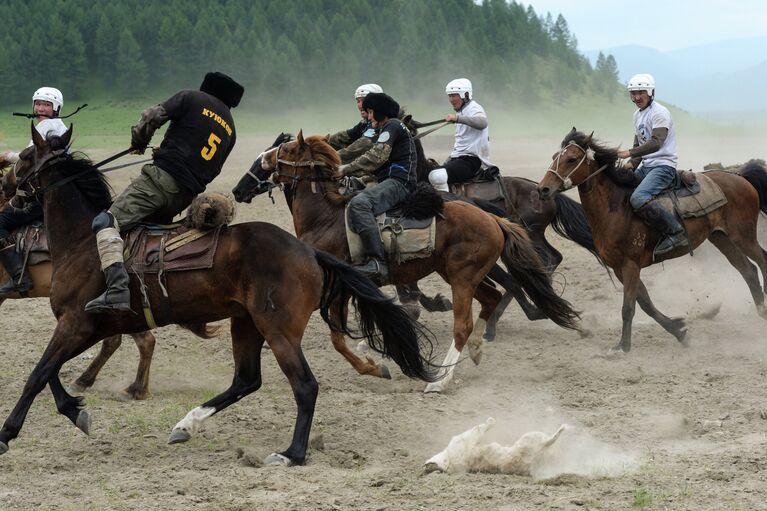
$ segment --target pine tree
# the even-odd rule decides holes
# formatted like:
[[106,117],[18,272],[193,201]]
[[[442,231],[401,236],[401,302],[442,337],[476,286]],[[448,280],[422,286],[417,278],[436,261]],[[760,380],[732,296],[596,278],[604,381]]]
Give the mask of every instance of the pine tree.
[[148,72],[141,53],[141,49],[131,31],[127,27],[122,30],[120,35],[117,47],[116,62],[117,66],[116,70],[117,86],[125,97],[138,97],[145,93],[148,79]]

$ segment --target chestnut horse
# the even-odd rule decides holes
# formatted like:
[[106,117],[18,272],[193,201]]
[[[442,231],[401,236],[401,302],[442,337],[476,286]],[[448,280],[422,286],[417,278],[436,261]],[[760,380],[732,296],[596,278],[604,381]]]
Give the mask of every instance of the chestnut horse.
[[[230,317],[235,374],[229,389],[189,412],[172,430],[170,443],[188,441],[206,419],[261,387],[261,351],[265,340],[290,383],[298,409],[291,445],[283,452],[269,456],[266,463],[299,464],[304,461],[318,389],[318,385],[301,350],[301,341],[312,312],[319,309],[324,320],[336,331],[351,333],[344,321],[334,321],[331,316],[343,318],[341,312],[350,297],[357,305],[361,334],[372,349],[394,360],[406,375],[433,382],[436,370],[420,352],[422,341],[431,344],[420,325],[410,319],[404,309],[385,297],[370,280],[337,258],[313,248],[272,224],[253,222],[234,225],[221,232],[212,268],[168,273],[166,285],[170,308],[159,320],[161,324],[177,323],[198,334],[208,331],[207,323]],[[20,189],[41,198],[53,264],[51,306],[58,322],[48,346],[27,381],[21,397],[0,430],[0,454],[8,450],[8,442],[17,437],[35,397],[49,384],[59,411],[87,434],[91,422],[82,399],[68,395],[58,377],[62,365],[108,335],[146,330],[144,316],[129,311],[96,315],[84,313],[84,304],[104,288],[91,222],[93,217],[112,202],[104,176],[87,160],[53,148],[32,126],[33,146],[20,153],[24,164],[18,175]],[[138,279],[131,278],[132,309],[141,310]],[[161,293],[157,283],[147,282],[150,303],[156,303]],[[63,135],[57,146],[68,146],[72,130]]]
[[[149,330],[131,334],[139,351],[139,361],[135,381],[122,391],[129,397],[136,400],[148,399],[151,395],[149,388],[149,375],[156,339]],[[109,359],[122,344],[122,336],[118,334],[104,339],[99,352],[86,369],[70,386],[71,391],[81,392],[93,385],[100,371]],[[33,287],[25,297],[15,293],[0,297],[0,304],[9,299],[44,297],[50,297],[50,290],[52,266],[50,261],[45,261],[34,265],[30,265],[26,269],[33,283]],[[0,200],[0,210],[9,207],[7,197],[12,197],[16,190],[15,167],[11,167],[2,177],[2,186],[3,196]],[[0,267],[0,281],[4,281],[10,278],[6,271]]]
[[[629,199],[633,189],[622,183],[630,182],[618,164],[617,149],[607,147],[574,128],[563,140],[560,151],[554,153],[553,162],[539,185],[541,196],[547,198],[576,185],[587,215],[599,254],[614,271],[624,288],[622,314],[623,325],[620,343],[612,350],[626,352],[631,349],[631,328],[637,300],[642,309],[680,342],[686,343],[687,327],[682,318],[671,319],[656,309],[640,276],[641,269],[654,263],[688,254],[688,247],[677,249],[653,261],[653,252],[660,236],[632,212]],[[695,248],[708,238],[741,274],[748,285],[759,315],[766,319],[765,292],[760,285],[757,268],[748,260],[754,261],[761,271],[767,290],[767,253],[759,245],[756,236],[759,211],[767,212],[767,173],[762,167],[742,171],[742,175],[719,171],[711,171],[706,173],[723,191],[728,200],[726,205],[704,216],[684,220],[691,248]]]
[[[510,272],[537,306],[551,319],[565,328],[576,329],[577,313],[552,289],[548,274],[522,228],[505,219],[490,215],[465,202],[447,202],[437,219],[435,248],[431,256],[391,265],[390,278],[392,284],[404,284],[414,282],[436,271],[451,287],[453,303],[453,342],[443,364],[447,369],[442,380],[429,384],[425,392],[441,392],[452,378],[455,365],[464,346],[468,344],[471,359],[478,364],[482,353],[482,336],[485,324],[500,300],[501,294],[483,279],[500,256]],[[340,257],[350,259],[344,220],[344,207],[349,198],[340,194],[335,174],[340,163],[337,153],[321,135],[305,138],[300,131],[296,139],[260,155],[232,192],[236,200],[248,203],[256,194],[268,190],[267,181],[271,176],[273,182],[292,185],[291,211],[297,236],[312,245]],[[482,307],[475,327],[472,317],[472,298],[478,299]],[[340,351],[346,346],[341,332],[332,332],[333,344]],[[364,363],[350,352],[348,359],[354,364]]]

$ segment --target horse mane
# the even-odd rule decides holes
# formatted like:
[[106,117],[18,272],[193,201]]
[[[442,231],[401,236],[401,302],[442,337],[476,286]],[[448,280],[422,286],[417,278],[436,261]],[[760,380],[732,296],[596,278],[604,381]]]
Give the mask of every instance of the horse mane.
[[313,158],[326,164],[326,166],[320,167],[321,171],[326,177],[330,177],[337,169],[341,162],[340,158],[337,152],[327,141],[325,136],[319,135],[312,135],[304,139],[305,143],[310,147]]
[[618,149],[610,147],[591,136],[573,129],[563,140],[561,144],[562,148],[566,147],[570,142],[573,142],[584,150],[591,149],[594,153],[594,159],[599,167],[606,166],[604,173],[616,184],[622,187],[635,187],[633,172],[617,166],[618,157],[617,155]]
[[64,177],[77,174],[78,176],[73,182],[78,189],[84,196],[87,201],[100,211],[108,208],[112,202],[112,190],[103,174],[94,166],[92,161],[82,152],[66,153],[63,161],[56,166]]

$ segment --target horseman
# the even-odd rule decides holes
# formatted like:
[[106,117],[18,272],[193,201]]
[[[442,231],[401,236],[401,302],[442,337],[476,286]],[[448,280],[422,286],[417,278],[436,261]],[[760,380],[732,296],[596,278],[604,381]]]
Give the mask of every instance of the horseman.
[[342,163],[348,163],[368,150],[372,147],[378,132],[372,127],[372,118],[369,118],[367,113],[362,105],[364,98],[371,93],[383,93],[382,87],[374,83],[360,85],[355,91],[354,95],[359,112],[362,120],[350,129],[340,131],[329,136],[328,141],[333,148],[337,150],[341,159]]
[[357,267],[360,271],[385,283],[388,279],[388,268],[383,244],[375,217],[394,207],[406,198],[416,184],[416,165],[417,161],[415,144],[409,130],[397,117],[400,110],[399,104],[391,97],[383,93],[369,93],[362,102],[362,106],[373,126],[379,133],[377,140],[368,151],[340,169],[345,176],[374,176],[378,184],[356,195],[349,203],[349,220],[351,229],[360,236],[367,259],[366,263]]
[[444,120],[455,124],[455,143],[449,158],[443,163],[442,167],[432,170],[428,177],[431,184],[438,190],[449,191],[448,183],[456,183],[468,181],[475,177],[480,169],[491,167],[490,156],[488,121],[483,107],[473,100],[473,89],[471,81],[465,78],[459,78],[449,82],[446,87],[446,92],[449,102],[456,113],[447,115]]
[[633,148],[629,150],[622,150],[617,153],[618,158],[630,158],[623,167],[629,170],[633,170],[635,178],[640,182],[630,198],[630,203],[634,211],[638,215],[649,225],[664,235],[654,251],[655,256],[660,256],[680,247],[687,246],[688,242],[684,228],[673,212],[664,208],[654,199],[664,191],[673,185],[676,179],[677,147],[675,131],[671,115],[667,108],[654,100],[655,94],[655,80],[651,74],[636,74],[629,81],[627,85],[631,100],[638,108],[633,115],[635,132]]
[[99,256],[107,285],[106,292],[85,305],[86,312],[99,313],[117,311],[130,311],[129,278],[123,261],[123,242],[119,231],[127,231],[143,221],[155,221],[166,222],[185,209],[191,202],[220,172],[236,141],[235,125],[230,110],[238,105],[244,91],[243,87],[222,72],[207,73],[199,90],[182,90],[165,101],[142,112],[140,122],[131,128],[131,146],[137,154],[143,154],[156,130],[168,121],[171,121],[160,147],[154,154],[154,162],[144,166],[140,176],[132,181],[107,211],[102,212],[93,219],[92,228],[96,235]]
[[[0,295],[16,292],[24,293],[32,289],[32,282],[28,275],[23,272],[24,266],[22,258],[8,238],[13,230],[43,218],[42,206],[36,199],[25,205],[23,209],[17,208],[10,204],[0,213],[0,244],[5,245],[0,251],[0,261],[12,279],[0,287]],[[33,111],[37,123],[35,129],[45,138],[52,136],[59,136],[65,133],[67,129],[59,116],[63,103],[63,96],[60,90],[50,87],[41,87],[33,95]],[[10,151],[0,153],[0,165],[15,164],[19,159],[19,153]],[[29,146],[34,144],[30,141]]]

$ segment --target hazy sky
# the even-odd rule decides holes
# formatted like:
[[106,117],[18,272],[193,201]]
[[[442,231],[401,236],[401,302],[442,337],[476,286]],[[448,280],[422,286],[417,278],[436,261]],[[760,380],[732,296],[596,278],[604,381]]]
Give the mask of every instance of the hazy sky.
[[564,16],[570,29],[577,37],[580,51],[595,50],[630,44],[637,44],[661,50],[670,50],[730,39],[755,36],[767,36],[767,1],[763,0],[590,0],[517,0],[520,4],[531,5],[539,15],[550,11],[555,18],[560,13]]

